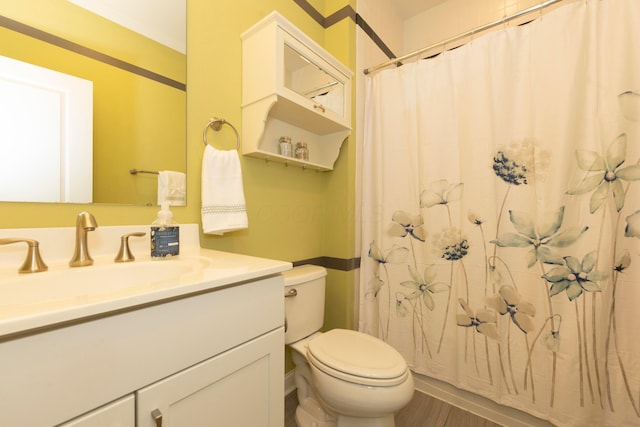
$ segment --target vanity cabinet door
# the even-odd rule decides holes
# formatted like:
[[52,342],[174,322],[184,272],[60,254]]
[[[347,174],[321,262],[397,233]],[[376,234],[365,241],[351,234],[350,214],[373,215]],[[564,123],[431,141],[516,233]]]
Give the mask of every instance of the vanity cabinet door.
[[280,328],[142,389],[137,392],[137,427],[209,427],[213,426],[256,427],[266,426],[281,427],[284,423],[284,369],[282,361],[284,356],[284,330]]
[[135,396],[132,394],[109,404],[108,404],[86,414],[58,426],[59,427],[135,427]]

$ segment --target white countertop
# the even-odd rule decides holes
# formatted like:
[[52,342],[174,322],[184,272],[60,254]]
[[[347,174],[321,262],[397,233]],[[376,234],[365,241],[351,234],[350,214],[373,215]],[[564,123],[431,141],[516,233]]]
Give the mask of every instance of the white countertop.
[[[197,225],[181,226],[181,244],[180,255],[171,259],[152,260],[149,253],[149,238],[131,238],[130,242],[136,261],[128,263],[114,263],[113,259],[119,245],[119,236],[125,232],[148,231],[148,226],[108,227],[99,228],[89,234],[89,246],[95,265],[72,268],[68,266],[69,239],[73,247],[74,229],[0,229],[0,237],[20,237],[40,239],[43,257],[49,268],[46,272],[23,274],[16,273],[27,248],[24,244],[1,245],[0,258],[0,341],[44,328],[62,326],[68,323],[86,320],[139,307],[209,291],[279,273],[291,268],[291,263],[200,248],[196,245],[198,233]],[[65,248],[62,255],[56,257],[51,249],[56,241]]]

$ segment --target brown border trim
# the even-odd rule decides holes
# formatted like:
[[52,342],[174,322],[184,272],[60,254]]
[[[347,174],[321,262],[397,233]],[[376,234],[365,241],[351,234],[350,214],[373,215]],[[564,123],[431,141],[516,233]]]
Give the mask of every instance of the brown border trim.
[[324,19],[324,28],[327,28],[346,18],[350,18],[357,23],[357,14],[354,9],[350,6],[345,6]]
[[359,14],[356,17],[356,23],[382,51],[386,54],[389,59],[393,59],[397,57],[375,32],[363,18]]
[[118,59],[54,35],[30,26],[0,15],[0,26],[47,43],[57,46],[64,49],[124,70],[155,81],[177,89],[182,91],[186,91],[186,84]]
[[365,20],[349,5],[346,6],[327,17],[326,18],[319,12],[306,0],[292,0],[297,4],[315,20],[319,24],[325,29],[335,24],[343,19],[348,18],[353,20],[385,54],[389,59],[393,59],[397,57],[375,32]]
[[345,259],[341,258],[337,258],[322,256],[324,257],[319,257],[296,261],[292,262],[293,266],[296,266],[309,264],[321,266],[330,269],[344,271],[351,271],[360,268],[360,258]]
[[326,28],[325,23],[325,19],[323,15],[318,11],[306,0],[292,0],[297,4],[312,18],[319,24],[325,28]]

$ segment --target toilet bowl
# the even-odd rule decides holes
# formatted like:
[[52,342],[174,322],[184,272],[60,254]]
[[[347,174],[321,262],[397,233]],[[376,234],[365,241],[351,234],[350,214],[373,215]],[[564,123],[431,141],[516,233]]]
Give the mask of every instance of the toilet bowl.
[[295,375],[299,406],[296,410],[296,420],[299,427],[394,427],[394,414],[411,400],[414,390],[413,377],[403,357],[391,346],[379,339],[357,331],[336,329],[322,333],[318,332],[324,320],[324,296],[326,269],[315,266],[300,266],[284,273],[285,279],[285,295],[286,325],[285,342],[292,350],[293,361],[296,366]]

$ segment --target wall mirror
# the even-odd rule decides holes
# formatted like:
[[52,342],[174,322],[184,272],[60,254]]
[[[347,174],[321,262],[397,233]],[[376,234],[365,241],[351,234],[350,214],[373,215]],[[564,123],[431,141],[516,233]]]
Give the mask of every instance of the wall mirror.
[[284,86],[342,116],[344,115],[344,84],[308,59],[293,48],[285,43],[284,48],[284,68],[285,72],[284,79]]
[[[92,203],[143,205],[155,205],[157,200],[157,171],[168,170],[186,173],[186,0],[22,0],[14,2],[4,2],[0,7],[0,56],[30,64],[87,81],[92,87],[91,137],[81,143],[90,145],[92,178],[58,179],[77,183],[82,180],[91,179]],[[10,137],[0,135],[0,149],[7,154],[10,150],[21,153],[13,161],[25,161],[26,169],[33,169],[36,153],[34,139],[39,139],[44,108],[41,103],[32,109],[34,117],[22,123],[23,129]],[[69,163],[80,148],[68,149],[53,150],[49,156],[60,156],[61,164]],[[42,182],[52,180],[32,173],[23,178],[6,180],[4,185],[23,180]],[[42,201],[17,199],[0,193],[0,201]],[[45,201],[65,202],[52,196]],[[0,111],[10,109],[13,105],[1,105]],[[132,169],[152,172],[131,174]]]

